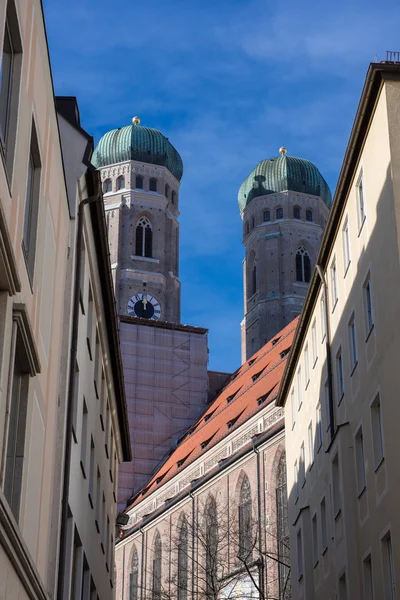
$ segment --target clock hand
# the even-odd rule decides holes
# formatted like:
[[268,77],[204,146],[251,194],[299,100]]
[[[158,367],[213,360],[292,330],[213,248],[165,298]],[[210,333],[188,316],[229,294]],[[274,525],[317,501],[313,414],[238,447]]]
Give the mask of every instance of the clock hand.
[[147,299],[143,298],[142,300],[143,306],[144,304],[144,308],[146,311],[147,303],[148,303]]

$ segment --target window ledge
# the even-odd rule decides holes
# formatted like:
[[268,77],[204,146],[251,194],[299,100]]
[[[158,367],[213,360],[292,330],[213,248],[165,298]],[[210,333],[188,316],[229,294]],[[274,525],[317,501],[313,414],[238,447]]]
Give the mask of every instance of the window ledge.
[[318,361],[318,356],[317,356],[314,361],[313,366],[312,368],[314,369]]
[[358,365],[358,361],[357,360],[353,367],[350,374],[350,376],[351,378],[354,373]]
[[375,467],[374,471],[376,472],[374,473],[377,473],[381,466],[384,462],[384,457],[383,455]]
[[334,520],[336,521],[339,517],[341,514],[341,508],[339,508],[334,515]]
[[335,310],[338,303],[338,297],[336,297],[335,301],[334,301],[331,313],[332,313],[332,315]]
[[309,466],[309,471],[310,473],[314,465],[314,459],[313,459]]
[[369,339],[374,329],[374,325],[373,323],[366,337],[365,341],[366,343]]
[[131,255],[131,259],[134,260],[147,262],[159,264],[159,259],[134,255]]
[[340,406],[343,400],[344,396],[344,391],[339,398],[338,401],[337,406]]
[[358,237],[360,236],[366,220],[366,215],[364,215],[362,223],[360,225],[358,233]]
[[317,559],[314,563],[314,570],[319,564],[319,559]]
[[358,492],[357,498],[360,499],[364,494],[365,491],[366,493],[366,484],[364,484],[362,489]]
[[351,264],[351,260],[349,260],[345,268],[344,274],[343,278],[345,279],[347,274],[349,270],[349,268]]
[[308,380],[305,387],[305,392],[307,390],[310,384],[310,379],[308,379]]
[[328,549],[328,548],[327,544],[322,551],[321,553],[323,557],[324,556]]

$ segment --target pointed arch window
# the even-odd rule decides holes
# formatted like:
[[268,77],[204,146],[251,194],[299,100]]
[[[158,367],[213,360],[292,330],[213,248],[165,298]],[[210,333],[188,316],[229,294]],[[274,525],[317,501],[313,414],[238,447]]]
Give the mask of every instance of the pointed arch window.
[[313,214],[311,209],[307,209],[306,212],[306,221],[311,222],[313,222]]
[[256,264],[254,264],[252,272],[252,295],[254,295],[257,291],[257,269]]
[[239,550],[238,555],[241,560],[247,562],[251,559],[252,549],[252,509],[251,486],[246,474],[242,482],[240,490],[238,515],[239,527]]
[[133,546],[131,563],[130,578],[129,600],[138,600],[138,572],[139,574],[138,565],[138,554],[137,550],[135,546]]
[[269,222],[270,220],[270,212],[269,210],[265,210],[263,214],[263,218],[264,222]]
[[293,218],[296,219],[300,219],[301,214],[299,206],[295,206],[294,208],[293,206]]
[[278,571],[279,585],[279,599],[284,600],[291,598],[290,583],[290,557],[289,553],[290,549],[289,540],[288,513],[286,467],[286,458],[285,453],[282,453],[279,463],[277,474],[276,497],[277,538]]
[[125,189],[125,180],[124,176],[119,176],[117,179],[116,183],[117,185],[117,190],[120,190]]
[[178,583],[178,600],[187,600],[188,580],[188,530],[186,517],[184,517],[181,524],[179,536],[178,555],[178,571],[177,575]]
[[135,185],[136,189],[143,189],[143,177],[142,177],[138,175],[136,178]]
[[136,232],[136,239],[135,252],[136,256],[141,256],[151,258],[152,256],[152,230],[150,222],[146,217],[141,217],[137,223]]
[[170,189],[168,184],[166,184],[165,187],[165,196],[168,200],[169,196],[169,189]]
[[218,598],[217,576],[218,556],[218,524],[217,507],[215,499],[213,496],[209,496],[205,509],[205,528],[206,562],[205,566],[206,570],[206,598]]
[[155,535],[154,544],[153,554],[152,569],[152,600],[160,600],[162,588],[161,584],[162,568],[162,545],[160,533],[157,531]]
[[104,193],[108,193],[112,191],[112,182],[110,178],[109,178],[105,180],[103,184],[103,191]]
[[279,220],[283,219],[283,207],[282,209],[281,207],[276,209],[276,219]]
[[173,189],[171,196],[172,205],[173,204],[175,204],[176,200],[176,193]]
[[151,178],[149,182],[149,187],[150,191],[155,192],[157,192],[157,180],[155,178]]
[[300,246],[297,251],[296,256],[296,281],[308,283],[310,281],[311,273],[311,266],[309,254],[304,246]]

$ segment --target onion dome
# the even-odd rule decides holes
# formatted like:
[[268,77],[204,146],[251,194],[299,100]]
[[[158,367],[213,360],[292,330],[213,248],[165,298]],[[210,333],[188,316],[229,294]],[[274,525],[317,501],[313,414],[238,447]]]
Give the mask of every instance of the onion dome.
[[261,161],[250,174],[241,185],[238,196],[238,202],[241,213],[245,208],[254,198],[284,191],[288,191],[299,192],[316,196],[320,196],[329,209],[331,207],[332,199],[331,193],[328,185],[315,165],[309,161],[304,159],[288,156],[285,148],[280,148],[280,156]]
[[93,165],[97,168],[130,160],[166,167],[174,176],[180,182],[183,172],[183,165],[182,160],[178,152],[164,135],[159,130],[141,126],[139,117],[135,117],[130,125],[110,131],[103,135],[94,151],[91,161]]

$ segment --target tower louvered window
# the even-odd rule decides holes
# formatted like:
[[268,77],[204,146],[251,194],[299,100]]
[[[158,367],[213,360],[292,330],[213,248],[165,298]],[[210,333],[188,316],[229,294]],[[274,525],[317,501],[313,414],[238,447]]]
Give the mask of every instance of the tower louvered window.
[[242,561],[247,563],[251,560],[252,548],[252,503],[250,482],[247,476],[245,476],[241,484],[238,516],[239,522],[239,550],[238,555]]
[[157,180],[155,179],[150,179],[149,183],[149,187],[150,191],[156,192],[157,190]]
[[286,474],[286,458],[284,452],[280,459],[277,476],[276,501],[277,537],[278,570],[279,584],[279,600],[287,600],[291,597],[290,580],[290,553],[288,519],[287,491]]
[[152,568],[152,600],[160,600],[161,598],[162,584],[161,580],[162,572],[162,545],[160,533],[157,531],[155,535],[153,555]]
[[218,525],[217,508],[215,499],[213,496],[209,496],[205,509],[205,519],[206,529],[205,533],[206,553],[206,598],[212,599],[218,597],[218,584],[217,577],[218,555]]
[[108,193],[112,191],[112,183],[111,179],[106,179],[103,184],[103,191],[104,193]]
[[138,221],[136,229],[136,233],[135,256],[141,256],[151,258],[152,256],[152,230],[150,222],[147,218],[143,217]]
[[300,219],[300,207],[296,206],[293,209],[293,218],[296,219]]
[[143,178],[140,176],[136,176],[135,188],[136,187],[138,189],[143,189]]
[[296,256],[296,281],[308,283],[310,281],[311,273],[311,264],[309,254],[304,246],[300,246],[297,251]]
[[187,600],[188,578],[188,531],[186,518],[183,518],[181,525],[179,537],[178,556],[178,600]]
[[313,214],[311,209],[307,209],[309,210],[306,210],[306,219],[308,222],[312,222],[313,220]]
[[134,545],[132,553],[131,568],[130,577],[130,581],[129,600],[138,600],[138,555],[136,547]]
[[277,208],[276,211],[276,219],[279,220],[283,219],[283,208]]

